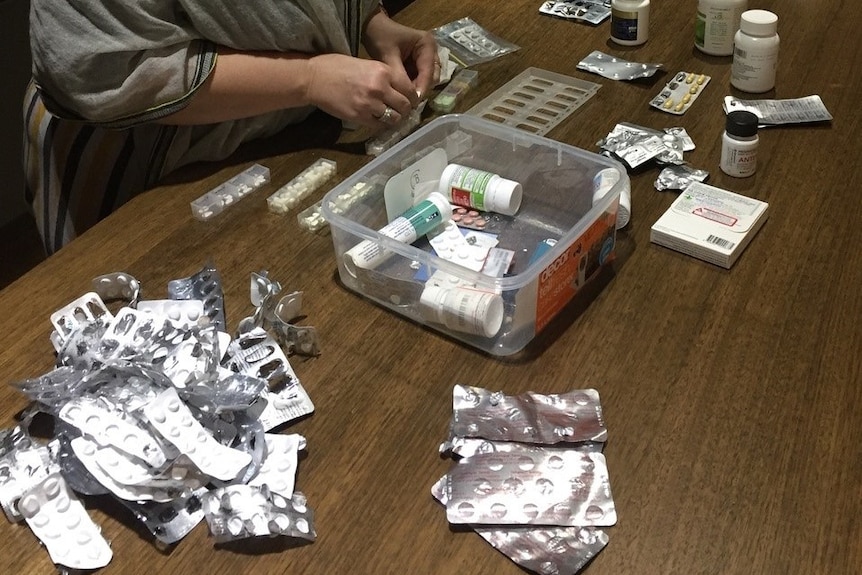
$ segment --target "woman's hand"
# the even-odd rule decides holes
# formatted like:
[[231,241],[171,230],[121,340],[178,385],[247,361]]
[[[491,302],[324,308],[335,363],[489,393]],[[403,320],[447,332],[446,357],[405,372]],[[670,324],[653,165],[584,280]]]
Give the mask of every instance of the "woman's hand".
[[403,65],[394,68],[387,63],[337,54],[325,54],[309,58],[310,74],[305,97],[309,103],[338,118],[374,128],[395,124],[408,115],[419,102],[414,86],[404,71]]
[[401,75],[410,81],[419,100],[423,99],[439,80],[440,74],[440,63],[437,57],[437,45],[432,33],[411,28],[400,24],[392,20],[382,10],[377,12],[369,19],[364,33],[363,44],[371,57],[385,63],[392,68],[394,74]]

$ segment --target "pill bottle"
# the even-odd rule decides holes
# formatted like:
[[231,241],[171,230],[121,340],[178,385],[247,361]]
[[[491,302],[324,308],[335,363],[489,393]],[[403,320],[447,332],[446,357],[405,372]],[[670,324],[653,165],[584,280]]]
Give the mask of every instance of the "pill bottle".
[[[594,191],[592,202],[593,206],[600,201],[620,180],[620,173],[616,170],[611,168],[607,168],[602,170],[595,176],[593,181]],[[616,229],[620,229],[624,227],[629,223],[631,216],[631,196],[630,187],[626,181],[620,192],[618,212],[617,211]]]
[[755,173],[757,165],[757,148],[759,143],[758,128],[759,118],[753,112],[739,110],[728,113],[726,119],[726,129],[722,136],[722,144],[720,168],[723,172],[733,177],[749,177]]
[[[451,219],[452,208],[447,198],[436,192],[431,192],[427,197],[411,208],[407,210],[378,231],[382,235],[392,238],[404,243],[410,243]],[[364,240],[345,253],[343,261],[346,270],[353,276],[357,276],[356,268],[373,269],[380,265],[391,256],[391,252],[387,251],[377,242],[369,240]]]
[[764,10],[749,10],[742,13],[739,28],[734,37],[734,49],[731,73],[731,85],[744,92],[758,93],[766,92],[774,88],[779,48],[779,37],[777,33],[778,15]]
[[695,31],[695,47],[708,55],[723,56],[729,56],[733,54],[734,35],[739,28],[741,15],[747,8],[747,0],[698,0]]
[[490,172],[467,167],[457,164],[449,164],[443,171],[439,184],[439,193],[446,197],[454,204],[479,210],[498,213],[511,216],[515,214],[520,207],[522,196],[522,187],[520,183],[506,179]]
[[648,39],[649,20],[650,0],[612,0],[611,7],[611,28],[610,39],[614,42],[621,45],[639,45],[645,43]]
[[420,302],[426,311],[424,315],[434,322],[443,324],[451,330],[489,338],[495,336],[501,328],[504,316],[504,307],[502,296],[496,293],[457,287],[452,288],[426,284],[420,297]]

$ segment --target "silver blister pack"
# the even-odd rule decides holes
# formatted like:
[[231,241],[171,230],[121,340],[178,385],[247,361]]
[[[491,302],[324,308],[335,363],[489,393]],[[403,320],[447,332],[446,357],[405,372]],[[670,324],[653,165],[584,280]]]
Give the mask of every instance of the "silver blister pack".
[[455,385],[453,392],[453,415],[450,428],[450,437],[472,437],[493,440],[543,444],[570,443],[586,441],[603,441],[608,437],[598,393],[595,389],[576,390],[567,393],[546,395],[530,392],[515,397],[473,386]]
[[519,565],[541,575],[573,575],[579,571],[597,554],[607,545],[608,537],[604,531],[591,527],[567,527],[492,529],[477,527],[476,532],[495,548],[510,558]]
[[[256,313],[264,324],[233,340],[229,334],[217,328],[222,296],[217,272],[208,267],[194,277],[171,282],[175,300],[140,300],[141,287],[129,274],[111,274],[94,279],[94,290],[52,314],[52,342],[57,352],[55,369],[41,376],[12,384],[33,402],[23,413],[21,427],[0,432],[0,503],[11,521],[25,519],[57,564],[79,570],[102,567],[112,555],[75,495],[110,495],[134,513],[162,546],[176,543],[204,519],[204,497],[214,492],[263,493],[265,528],[258,526],[259,514],[250,514],[238,532],[233,526],[237,517],[222,509],[226,521],[218,539],[282,535],[313,540],[314,530],[304,496],[294,492],[299,450],[305,448],[305,438],[295,435],[265,434],[265,430],[313,411],[313,405],[286,358],[276,326],[301,314],[299,291],[274,299]],[[40,413],[53,417],[53,437],[44,445],[31,440],[26,428]],[[101,297],[128,305],[112,313]],[[265,298],[253,290],[252,299],[261,304]]]
[[224,298],[220,273],[211,265],[206,265],[194,275],[184,278],[172,280],[168,283],[168,294],[171,299],[180,300],[192,299],[199,300],[203,302],[205,316],[221,331],[226,331],[226,321],[224,311]]
[[632,80],[651,77],[662,68],[662,64],[654,63],[641,63],[629,61],[598,51],[593,51],[578,63],[577,68],[581,70],[591,72],[612,80]]
[[538,454],[510,453],[479,454],[461,460],[450,470],[445,487],[448,520],[454,524],[593,526],[610,526],[616,523],[616,514],[604,455],[567,450]]
[[314,529],[312,512],[307,506],[305,496],[297,491],[290,499],[271,492],[265,487],[246,485],[234,485],[209,492],[203,496],[205,516],[214,540],[219,543],[252,537],[281,535],[313,541],[316,537]]

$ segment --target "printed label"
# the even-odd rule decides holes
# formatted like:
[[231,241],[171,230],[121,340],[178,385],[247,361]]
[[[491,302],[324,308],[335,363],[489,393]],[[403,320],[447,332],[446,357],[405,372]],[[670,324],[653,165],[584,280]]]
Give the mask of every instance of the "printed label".
[[[574,296],[582,284],[581,278],[588,279],[593,276],[602,264],[613,259],[612,253],[603,260],[600,256],[605,239],[614,237],[616,217],[619,205],[618,199],[609,207],[608,211],[588,228],[581,237],[577,240],[543,270],[539,276],[536,310],[536,333],[538,334]],[[586,269],[581,269],[582,261],[586,257]]]

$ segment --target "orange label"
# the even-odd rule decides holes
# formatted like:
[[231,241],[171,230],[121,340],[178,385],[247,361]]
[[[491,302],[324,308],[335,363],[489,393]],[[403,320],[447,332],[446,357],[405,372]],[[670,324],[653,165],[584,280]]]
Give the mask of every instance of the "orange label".
[[595,222],[575,241],[540,273],[538,287],[536,311],[536,330],[537,335],[575,295],[582,285],[598,271],[601,266],[613,259],[614,235],[618,203],[614,203],[605,214]]

